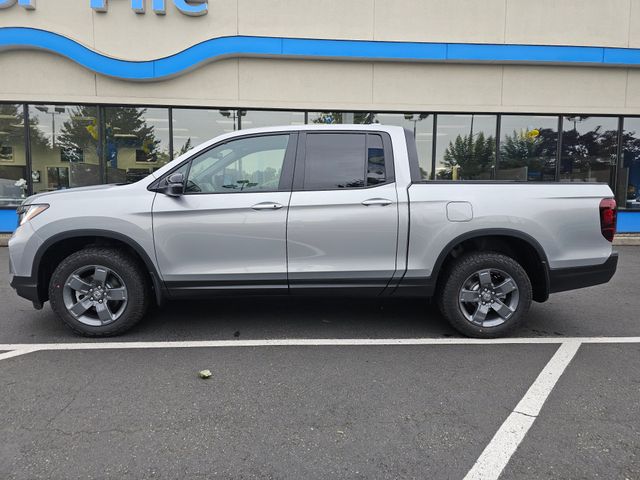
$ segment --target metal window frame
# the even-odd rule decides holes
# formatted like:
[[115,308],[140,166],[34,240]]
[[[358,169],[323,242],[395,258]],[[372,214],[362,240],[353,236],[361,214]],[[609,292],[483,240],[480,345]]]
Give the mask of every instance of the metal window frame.
[[169,140],[169,157],[170,161],[174,159],[174,154],[173,121],[173,107],[168,107],[168,118]]
[[563,137],[564,121],[564,115],[559,115],[558,118],[558,128],[557,126],[558,134],[557,143],[556,162],[555,181],[560,182],[561,167],[562,157]]
[[27,182],[27,196],[33,195],[33,185],[32,164],[30,132],[29,104],[23,103],[23,126],[24,130],[23,134],[25,151],[25,158]]

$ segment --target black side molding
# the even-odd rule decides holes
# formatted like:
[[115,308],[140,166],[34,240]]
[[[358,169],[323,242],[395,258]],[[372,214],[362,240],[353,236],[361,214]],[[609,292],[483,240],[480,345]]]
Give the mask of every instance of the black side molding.
[[613,252],[611,256],[602,264],[589,266],[554,269],[549,269],[549,292],[554,293],[576,289],[607,283],[612,278],[616,271],[618,260],[618,252]]

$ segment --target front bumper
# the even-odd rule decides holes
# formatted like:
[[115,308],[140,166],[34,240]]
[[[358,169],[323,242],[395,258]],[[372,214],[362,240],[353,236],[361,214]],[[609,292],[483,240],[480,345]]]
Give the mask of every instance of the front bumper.
[[30,277],[13,276],[10,282],[11,287],[14,288],[19,296],[29,300],[33,303],[34,308],[39,309],[43,309],[43,302],[39,295],[39,292],[37,282]]
[[618,252],[613,252],[609,258],[604,263],[599,265],[554,269],[549,269],[549,293],[554,293],[582,288],[606,283],[612,278],[616,271],[618,260]]

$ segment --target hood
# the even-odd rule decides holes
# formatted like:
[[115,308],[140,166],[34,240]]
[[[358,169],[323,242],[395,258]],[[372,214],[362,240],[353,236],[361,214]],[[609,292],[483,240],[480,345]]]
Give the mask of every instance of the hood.
[[46,192],[39,193],[28,197],[22,202],[22,205],[37,203],[42,200],[51,196],[66,194],[66,195],[71,194],[78,192],[82,192],[113,189],[123,186],[122,184],[102,184],[100,185],[89,186],[83,187],[77,187]]

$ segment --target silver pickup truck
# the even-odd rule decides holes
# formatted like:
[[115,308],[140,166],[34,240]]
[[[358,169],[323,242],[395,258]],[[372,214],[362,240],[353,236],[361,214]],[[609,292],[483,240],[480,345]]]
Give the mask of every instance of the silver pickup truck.
[[611,250],[617,212],[610,188],[604,184],[574,183],[569,184],[465,181],[422,181],[413,134],[399,127],[375,125],[311,126],[307,125],[244,130],[221,136],[193,149],[135,184],[99,186],[38,194],[27,199],[19,210],[21,224],[9,242],[11,285],[39,309],[48,299],[58,316],[79,335],[102,336],[123,333],[142,318],[150,304],[174,298],[236,294],[329,294],[434,297],[446,319],[462,334],[486,338],[506,335],[524,320],[532,300],[543,303],[551,293],[605,283],[616,273],[617,254]]

